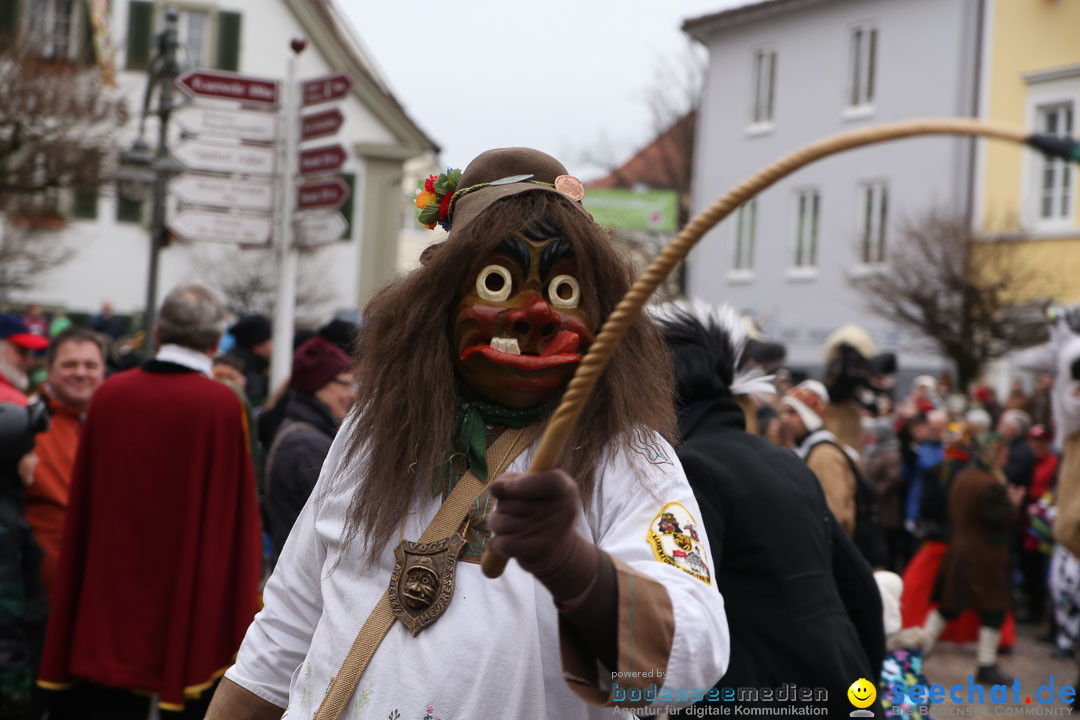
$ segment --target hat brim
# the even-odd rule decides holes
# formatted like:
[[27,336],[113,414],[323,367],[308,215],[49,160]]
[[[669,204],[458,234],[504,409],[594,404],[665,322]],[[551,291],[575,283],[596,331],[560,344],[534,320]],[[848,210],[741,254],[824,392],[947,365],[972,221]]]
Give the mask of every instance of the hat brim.
[[575,201],[566,195],[553,188],[525,181],[520,182],[490,186],[470,193],[455,202],[450,231],[451,236],[456,232],[461,233],[466,226],[472,222],[494,203],[504,198],[529,192],[542,192],[551,193],[567,200],[582,212],[591,222],[593,218],[580,202]]
[[32,333],[16,333],[4,338],[16,345],[25,349],[32,350],[39,350],[46,349],[49,345],[49,339]]

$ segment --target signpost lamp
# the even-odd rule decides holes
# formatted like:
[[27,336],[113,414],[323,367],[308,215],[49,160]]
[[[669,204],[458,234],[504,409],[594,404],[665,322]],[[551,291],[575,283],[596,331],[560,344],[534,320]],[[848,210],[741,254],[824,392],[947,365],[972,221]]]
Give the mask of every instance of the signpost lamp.
[[[168,147],[168,132],[170,115],[174,109],[174,81],[181,71],[177,58],[177,10],[168,10],[165,15],[165,27],[155,38],[155,54],[148,67],[148,82],[144,98],[138,136],[129,150],[121,154],[120,168],[116,175],[120,193],[129,200],[143,201],[152,187],[152,210],[146,303],[144,313],[145,348],[149,354],[154,350],[153,326],[156,304],[159,255],[166,238],[165,214],[166,210],[166,185],[170,177],[180,171],[180,166],[170,157]],[[146,118],[151,114],[158,115],[158,144],[153,155],[144,138]],[[159,87],[157,109],[150,109],[155,87]]]

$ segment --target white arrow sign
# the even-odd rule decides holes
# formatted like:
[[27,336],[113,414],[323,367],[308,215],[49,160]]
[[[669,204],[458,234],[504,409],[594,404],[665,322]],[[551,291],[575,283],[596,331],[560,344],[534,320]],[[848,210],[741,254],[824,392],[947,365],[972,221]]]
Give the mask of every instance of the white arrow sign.
[[264,245],[268,243],[272,229],[270,216],[256,215],[232,214],[208,211],[185,209],[167,220],[166,225],[173,232],[189,240],[197,240],[232,243],[247,245]]
[[182,203],[247,210],[266,211],[272,210],[274,202],[274,185],[270,180],[254,179],[237,180],[213,176],[185,173],[171,180],[168,184],[168,192]]
[[348,229],[348,223],[340,212],[309,214],[296,220],[295,224],[297,244],[302,247],[307,247],[334,242],[342,238],[343,233]]
[[252,111],[230,111],[192,105],[188,105],[176,111],[173,117],[181,128],[189,133],[226,138],[271,142],[277,140],[277,127],[276,116],[271,113]]
[[189,139],[176,144],[171,151],[174,157],[186,167],[190,169],[245,174],[257,174],[266,175],[274,173],[275,148],[262,146],[217,144]]

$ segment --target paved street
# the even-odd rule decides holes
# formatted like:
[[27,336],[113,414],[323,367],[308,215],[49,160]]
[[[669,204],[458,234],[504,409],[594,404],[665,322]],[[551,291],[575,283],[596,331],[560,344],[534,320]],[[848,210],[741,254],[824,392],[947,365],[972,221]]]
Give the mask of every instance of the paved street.
[[[989,705],[978,706],[962,705],[948,701],[935,705],[930,713],[936,718],[955,716],[1004,716],[1015,715],[1028,716],[1032,714],[1053,715],[1068,714],[1068,709],[1057,700],[1062,685],[1072,685],[1076,682],[1078,670],[1076,660],[1059,660],[1050,657],[1052,647],[1035,639],[1044,629],[1019,624],[1017,643],[1012,652],[999,658],[999,667],[1006,676],[1018,678],[1021,682],[1020,704],[1014,704],[1011,689],[1008,697],[1009,703],[1003,703],[997,707]],[[961,646],[942,642],[925,664],[925,674],[930,683],[943,685],[947,688],[955,683],[963,685],[966,698],[968,679],[975,669],[975,645]],[[1040,686],[1048,684],[1053,676],[1055,701],[1053,705],[1039,706],[1035,694]],[[1032,704],[1024,703],[1029,696]]]

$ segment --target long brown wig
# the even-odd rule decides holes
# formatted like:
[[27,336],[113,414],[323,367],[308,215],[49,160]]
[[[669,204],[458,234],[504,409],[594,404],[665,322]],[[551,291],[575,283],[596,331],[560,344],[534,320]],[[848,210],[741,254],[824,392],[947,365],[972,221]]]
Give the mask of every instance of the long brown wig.
[[[455,375],[450,323],[463,281],[503,238],[541,221],[556,226],[574,248],[583,302],[596,309],[602,324],[634,280],[632,267],[604,231],[565,199],[551,192],[532,192],[501,199],[435,249],[424,266],[382,288],[366,306],[356,342],[356,376],[359,387],[352,434],[347,443],[341,480],[356,483],[345,532],[347,542],[363,536],[368,564],[374,561],[401,525],[411,497],[430,491],[432,477],[447,457],[463,386]],[[629,447],[634,429],[651,428],[671,439],[675,430],[672,371],[662,337],[649,318],[642,316],[633,324],[599,380],[568,443],[559,465],[579,482],[586,503],[591,496],[604,451],[614,441]]]

